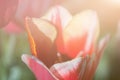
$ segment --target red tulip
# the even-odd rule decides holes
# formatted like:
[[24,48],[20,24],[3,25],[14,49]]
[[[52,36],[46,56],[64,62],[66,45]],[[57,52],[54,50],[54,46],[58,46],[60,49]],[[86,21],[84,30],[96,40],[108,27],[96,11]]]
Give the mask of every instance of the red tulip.
[[72,17],[70,13],[65,9],[61,7],[57,6],[56,7],[49,11],[48,14],[46,14],[43,18],[47,19],[48,20],[53,23],[56,27],[58,31],[58,35],[56,40],[57,48],[60,53],[66,54],[70,57],[72,58],[76,57],[76,55],[82,50],[86,53],[82,55],[86,55],[87,53],[91,54],[93,51],[99,31],[99,25],[97,16],[95,11],[88,10],[81,13],[79,13],[76,15]]
[[13,18],[17,8],[18,0],[0,0],[0,27],[3,27]]
[[[101,56],[109,37],[108,36],[102,39],[97,47],[95,46],[99,31],[99,27],[98,18],[95,11],[89,10],[84,11],[72,17],[70,13],[67,10],[60,6],[55,6],[45,15],[39,19],[35,18],[27,18],[26,21],[26,27],[30,44],[31,50],[34,56],[24,55],[23,54],[22,59],[28,66],[33,72],[38,80],[91,80],[93,76],[100,59]],[[65,56],[70,59],[64,62],[58,62],[60,61],[64,61]],[[59,63],[54,63],[57,62]]]

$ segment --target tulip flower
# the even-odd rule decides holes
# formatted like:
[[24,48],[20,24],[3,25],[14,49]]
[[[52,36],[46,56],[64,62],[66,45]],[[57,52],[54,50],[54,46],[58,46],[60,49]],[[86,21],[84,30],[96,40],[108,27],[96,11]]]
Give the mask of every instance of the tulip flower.
[[18,33],[22,32],[22,28],[20,28],[24,26],[24,20],[26,16],[36,17],[40,17],[51,5],[57,4],[62,2],[64,0],[43,0],[45,1],[41,0],[33,0],[35,1],[31,0],[0,0],[0,27],[4,27],[4,30],[8,32],[6,33]]
[[91,80],[95,72],[101,56],[106,45],[109,39],[109,36],[105,36],[99,43],[100,44],[96,45],[99,32],[99,23],[97,15],[95,11],[89,10],[84,11],[77,14],[73,16],[64,8],[60,6],[56,6],[52,8],[45,15],[40,18],[29,18],[31,17],[26,18],[26,27],[30,44],[32,55],[33,56],[25,54],[22,57],[22,59],[33,72],[35,75],[37,80]]
[[18,0],[0,0],[0,27],[4,27],[11,19],[13,19],[15,13],[17,8]]

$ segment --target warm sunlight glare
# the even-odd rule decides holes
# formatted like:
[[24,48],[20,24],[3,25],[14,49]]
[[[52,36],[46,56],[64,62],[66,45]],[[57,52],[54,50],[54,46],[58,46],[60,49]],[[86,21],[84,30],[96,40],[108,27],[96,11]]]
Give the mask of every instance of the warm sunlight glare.
[[112,5],[120,6],[120,0],[105,0]]

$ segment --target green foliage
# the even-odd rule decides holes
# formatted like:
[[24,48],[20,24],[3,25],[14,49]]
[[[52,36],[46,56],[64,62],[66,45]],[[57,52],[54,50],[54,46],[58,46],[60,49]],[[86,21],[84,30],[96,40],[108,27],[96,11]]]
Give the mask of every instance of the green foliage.
[[35,80],[34,76],[30,70],[28,68],[22,61],[21,59],[21,55],[25,53],[30,54],[29,46],[26,34],[25,33],[14,35],[16,34],[8,34],[1,30],[0,33],[0,80]]

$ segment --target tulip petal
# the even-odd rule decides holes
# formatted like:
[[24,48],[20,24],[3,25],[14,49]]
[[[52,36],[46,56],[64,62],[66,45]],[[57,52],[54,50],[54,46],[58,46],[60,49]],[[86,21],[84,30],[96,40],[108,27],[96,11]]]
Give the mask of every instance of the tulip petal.
[[[83,64],[80,71],[79,75],[79,79],[77,80],[87,80],[85,79],[84,78],[86,71],[87,73],[87,68],[86,70],[89,60],[90,56],[85,56],[83,59]],[[89,80],[89,79],[88,78],[88,80]]]
[[70,61],[65,62],[61,63],[54,64],[50,69],[51,72],[60,80],[78,80],[80,69],[81,71],[81,67],[83,62],[82,59],[84,58],[78,57],[80,58],[76,58]]
[[[57,54],[56,48],[54,44],[54,41],[56,37],[57,33],[55,27],[53,25],[46,21],[41,19],[31,18],[27,18],[26,21],[26,26],[28,34],[30,44],[31,48],[33,54],[41,60],[49,67],[53,64],[57,57],[56,52]],[[52,60],[51,58],[52,56]]]
[[[94,74],[99,63],[100,59],[107,44],[109,40],[110,37],[111,36],[107,35],[101,40],[100,41],[98,45],[97,49],[98,50],[94,53],[89,61],[89,65],[87,67],[87,71],[85,75],[86,79],[87,80],[89,79],[92,80]],[[86,76],[87,76],[87,77],[86,78]]]
[[37,80],[58,80],[49,70],[41,61],[36,58],[36,57],[25,54],[23,56],[22,54],[22,59],[25,64],[31,69],[35,76]]
[[67,26],[69,22],[72,18],[72,15],[68,12],[70,11],[67,11],[64,7],[60,6],[58,6],[58,5],[53,7],[46,13],[48,14],[45,14],[42,18],[50,21],[54,24],[55,24],[57,28],[58,26],[58,30],[61,30],[62,28],[62,30]]
[[63,33],[62,33],[64,29],[68,24],[72,18],[72,16],[64,7],[60,6],[56,6],[52,8],[51,8],[46,15],[42,17],[42,18],[46,19],[50,21],[57,27],[58,33],[57,39],[56,42],[57,48],[59,52],[60,50],[60,53],[64,53],[64,48],[63,37]]
[[98,45],[97,52],[96,52],[98,55],[103,52],[110,38],[110,35],[109,34],[107,35],[103,38],[101,39]]
[[66,51],[66,54],[69,56],[73,58],[77,56],[76,55],[81,51],[83,51],[86,53],[82,55],[84,55],[92,53],[94,48],[93,48],[95,43],[98,36],[99,30],[98,18],[95,11],[89,10],[86,11],[83,11],[83,12],[76,15],[75,15],[67,27],[65,28],[63,36],[64,38],[64,43]]
[[[94,66],[98,67],[97,66],[99,63],[101,57],[105,48],[106,48],[107,43],[109,42],[110,36],[111,35],[106,35],[105,37],[101,39],[98,45],[98,47],[96,51],[96,56],[95,61],[96,65]],[[95,68],[95,69],[96,69],[97,68]]]

